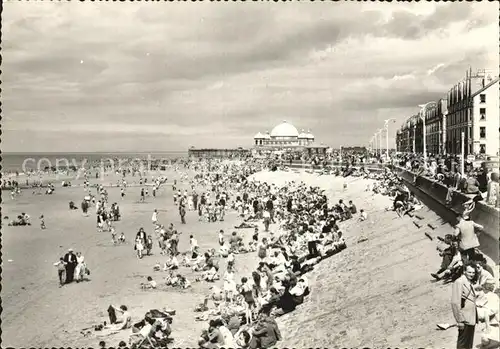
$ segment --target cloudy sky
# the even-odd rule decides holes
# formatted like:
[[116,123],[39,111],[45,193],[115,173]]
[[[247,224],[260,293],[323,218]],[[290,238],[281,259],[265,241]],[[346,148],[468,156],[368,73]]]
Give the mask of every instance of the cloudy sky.
[[463,78],[468,67],[498,69],[498,3],[407,4],[356,3],[165,3],[19,2],[4,2],[2,87],[3,106],[2,151],[147,151],[184,150],[191,146],[210,146],[217,147],[252,146],[252,136],[259,131],[264,132],[285,119],[300,129],[309,127],[318,141],[331,145],[365,145],[375,130],[381,127],[384,119],[397,118],[394,128],[419,109],[416,105],[440,98],[459,80]]

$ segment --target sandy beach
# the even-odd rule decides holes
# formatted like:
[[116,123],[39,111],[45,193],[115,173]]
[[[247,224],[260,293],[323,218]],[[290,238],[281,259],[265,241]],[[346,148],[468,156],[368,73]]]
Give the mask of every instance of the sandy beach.
[[[229,212],[224,222],[211,223],[199,222],[196,211],[187,212],[187,225],[181,226],[177,208],[173,205],[171,185],[164,185],[155,198],[149,197],[146,203],[139,203],[139,188],[130,188],[124,201],[120,201],[118,188],[109,188],[110,202],[119,202],[123,219],[115,225],[118,233],[124,231],[129,244],[113,246],[109,233],[97,233],[95,226],[95,214],[85,217],[78,211],[68,211],[68,203],[71,199],[78,204],[84,195],[83,188],[57,188],[55,195],[33,195],[27,191],[13,201],[5,200],[3,216],[13,217],[23,211],[31,215],[33,225],[28,227],[6,227],[7,220],[3,220],[3,288],[2,339],[5,346],[61,346],[96,347],[99,340],[105,340],[110,346],[128,338],[129,331],[110,337],[99,337],[96,331],[89,337],[82,337],[80,330],[107,320],[106,308],[110,305],[127,305],[135,321],[140,319],[148,309],[167,307],[177,311],[172,327],[175,347],[194,346],[206,322],[195,322],[193,308],[202,301],[212,285],[204,282],[193,283],[193,288],[184,291],[172,290],[143,291],[138,285],[149,275],[160,281],[165,274],[153,271],[153,264],[165,261],[155,244],[152,255],[139,260],[135,256],[131,240],[141,226],[152,235],[151,213],[156,208],[160,211],[159,220],[166,225],[172,222],[182,232],[179,249],[183,251],[189,248],[189,235],[194,234],[203,250],[217,247],[217,233],[220,228],[230,233],[241,221],[234,212]],[[381,346],[448,347],[455,342],[456,330],[435,331],[435,323],[453,321],[449,303],[450,287],[433,284],[429,275],[441,262],[435,249],[436,241],[431,241],[414,225],[409,217],[398,219],[394,212],[385,212],[384,207],[389,206],[389,199],[366,191],[369,180],[289,172],[262,172],[251,176],[257,180],[283,185],[291,181],[304,181],[307,185],[324,187],[329,200],[353,200],[359,208],[368,212],[369,219],[361,223],[351,220],[340,225],[347,241],[348,249],[322,262],[308,275],[313,292],[296,311],[278,319],[283,337],[280,347],[333,346]],[[58,287],[57,272],[53,264],[70,247],[82,252],[91,271],[90,281]],[[248,276],[257,265],[257,255],[251,253],[236,256],[237,277]],[[435,222],[439,227],[432,235],[442,235],[450,230],[449,226],[439,224],[439,217],[425,209],[421,211],[427,222]],[[252,229],[237,229],[246,242],[250,240]],[[41,230],[36,217],[44,213],[47,229]],[[182,267],[180,272],[193,281],[196,273]],[[179,176],[168,172],[169,182]],[[179,183],[178,188],[187,188],[187,183]],[[225,262],[221,260],[221,274],[225,269]],[[362,237],[369,240],[358,244]],[[222,280],[215,284],[222,287]]]

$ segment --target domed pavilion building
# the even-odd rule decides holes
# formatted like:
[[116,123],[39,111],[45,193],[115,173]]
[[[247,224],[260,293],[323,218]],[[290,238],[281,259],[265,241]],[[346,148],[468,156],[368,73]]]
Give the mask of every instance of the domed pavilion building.
[[262,150],[294,150],[298,148],[302,148],[313,145],[315,138],[309,129],[306,133],[303,128],[300,133],[295,126],[285,120],[281,123],[273,128],[271,132],[257,133],[254,137],[255,148]]

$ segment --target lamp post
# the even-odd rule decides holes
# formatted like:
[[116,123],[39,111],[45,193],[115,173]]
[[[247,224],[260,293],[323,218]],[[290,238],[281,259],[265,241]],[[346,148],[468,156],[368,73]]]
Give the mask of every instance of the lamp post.
[[383,129],[379,129],[377,133],[379,137],[379,146],[380,150],[379,152],[381,158],[382,155],[382,135]]
[[434,100],[423,105],[419,105],[420,109],[419,116],[423,122],[423,149],[424,161],[428,160],[427,159],[426,134],[426,122],[425,124],[426,113],[427,107],[432,104],[433,105],[437,105],[437,104]]
[[388,161],[389,159],[389,122],[391,121],[395,122],[397,120],[393,118],[391,118],[389,119],[384,120],[385,122],[384,127],[386,131],[386,157]]

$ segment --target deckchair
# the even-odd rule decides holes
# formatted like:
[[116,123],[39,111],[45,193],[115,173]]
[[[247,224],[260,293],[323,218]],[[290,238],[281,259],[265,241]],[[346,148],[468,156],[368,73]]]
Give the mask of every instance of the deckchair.
[[[152,348],[157,348],[153,343],[153,342],[150,337],[154,334],[153,328],[154,329],[153,325],[146,323],[146,325],[137,333],[132,334],[129,339],[130,345],[131,343],[131,348],[141,349],[140,348],[147,342],[151,347]],[[138,339],[134,343],[134,338]]]

